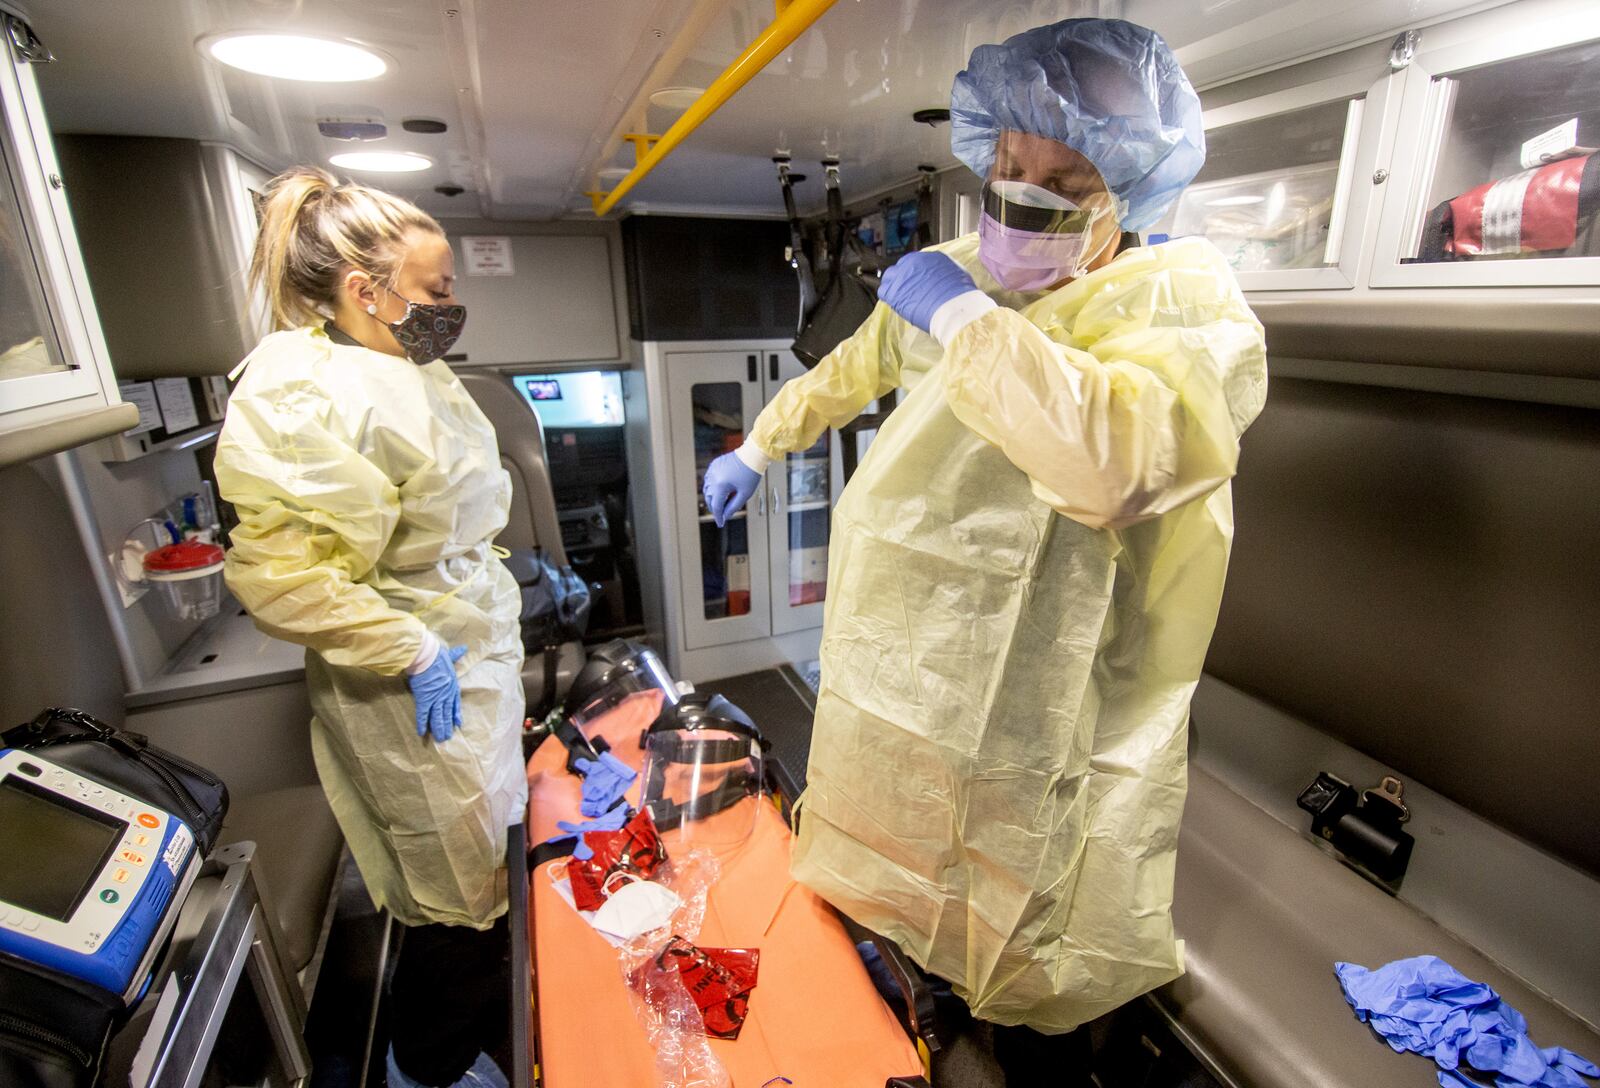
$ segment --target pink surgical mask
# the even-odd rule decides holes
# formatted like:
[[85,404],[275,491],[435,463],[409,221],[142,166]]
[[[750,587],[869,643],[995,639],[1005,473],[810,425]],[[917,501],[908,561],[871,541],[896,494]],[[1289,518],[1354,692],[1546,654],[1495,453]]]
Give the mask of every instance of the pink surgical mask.
[[1102,209],[1082,209],[1068,199],[1043,188],[1022,181],[992,181],[984,185],[979,230],[981,262],[1002,286],[1016,292],[1037,291],[1060,281],[1083,275],[1101,250],[1089,251],[1095,223],[1107,213]]

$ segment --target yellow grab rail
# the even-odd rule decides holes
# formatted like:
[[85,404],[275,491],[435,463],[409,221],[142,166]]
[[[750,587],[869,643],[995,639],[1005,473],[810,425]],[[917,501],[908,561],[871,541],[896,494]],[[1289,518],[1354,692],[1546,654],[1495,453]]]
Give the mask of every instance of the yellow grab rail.
[[[590,193],[597,217],[608,213],[625,194],[654,169],[671,151],[727,101],[776,56],[788,47],[834,4],[837,0],[787,0],[779,5],[778,16],[703,93],[668,130],[657,139],[629,173],[607,193]],[[635,144],[636,151],[644,141],[639,139]]]

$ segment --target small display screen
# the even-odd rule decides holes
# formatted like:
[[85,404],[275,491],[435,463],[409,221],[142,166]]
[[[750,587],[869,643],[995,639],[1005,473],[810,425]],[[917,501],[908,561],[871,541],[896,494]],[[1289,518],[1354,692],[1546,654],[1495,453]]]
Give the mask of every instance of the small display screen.
[[615,371],[591,370],[553,373],[526,374],[513,376],[513,383],[540,418],[546,430],[621,427],[625,424],[624,401],[621,374]]
[[126,832],[126,822],[10,775],[0,780],[0,900],[29,911],[64,922],[70,919]]

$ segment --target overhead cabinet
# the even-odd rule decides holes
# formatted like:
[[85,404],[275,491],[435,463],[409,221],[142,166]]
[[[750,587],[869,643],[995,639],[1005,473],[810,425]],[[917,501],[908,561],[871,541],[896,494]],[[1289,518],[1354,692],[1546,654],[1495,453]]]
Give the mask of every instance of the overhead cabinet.
[[620,254],[613,251],[613,236],[598,233],[488,236],[470,234],[452,235],[456,266],[458,298],[468,306],[469,319],[450,359],[452,365],[509,365],[546,362],[613,361],[622,358],[614,270]]
[[1151,233],[1172,236],[1204,235],[1220,248],[1245,290],[1346,289],[1355,285],[1369,188],[1354,184],[1362,165],[1375,163],[1390,86],[1386,79],[1368,87],[1368,74],[1355,73],[1328,84],[1234,104],[1207,112],[1207,156],[1203,169]]
[[794,336],[799,312],[799,293],[795,274],[785,257],[789,244],[788,226],[780,221],[651,216],[633,216],[623,221],[622,230],[627,255],[630,326],[633,338],[640,341],[747,340]]
[[268,330],[264,297],[249,284],[249,268],[270,173],[226,146],[194,140],[93,135],[60,136],[60,156],[87,267],[99,301],[100,318],[118,377],[126,381],[225,375],[251,351]]
[[1388,48],[1369,46],[1203,92],[1208,153],[1204,169],[1150,233],[1171,236],[1202,235],[1217,243],[1247,292],[1334,291],[1375,288],[1579,287],[1600,283],[1600,7],[1563,0],[1524,0],[1403,35]]
[[1600,6],[1572,12],[1546,11],[1541,19],[1519,4],[1485,14],[1474,25],[1452,24],[1423,33],[1414,61],[1399,78],[1404,88],[1399,127],[1414,138],[1397,143],[1371,280],[1376,287],[1600,285]]
[[0,131],[0,150],[5,166],[0,181],[0,273],[4,304],[0,311],[0,464],[27,459],[119,431],[137,423],[137,410],[121,403],[68,210],[66,191],[34,79],[33,65],[49,62],[50,55],[23,19],[0,8],[6,58],[0,65],[0,100],[4,116]]

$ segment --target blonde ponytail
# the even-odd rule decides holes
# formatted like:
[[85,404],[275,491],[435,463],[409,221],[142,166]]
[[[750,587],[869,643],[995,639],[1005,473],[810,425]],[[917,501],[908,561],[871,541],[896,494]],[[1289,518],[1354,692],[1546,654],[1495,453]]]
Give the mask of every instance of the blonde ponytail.
[[344,274],[352,268],[368,272],[387,284],[393,282],[405,257],[405,236],[416,229],[444,235],[439,223],[407,200],[358,184],[342,184],[332,174],[315,167],[297,167],[278,176],[268,186],[251,267],[251,279],[265,292],[275,327],[287,329],[318,322],[333,312]]

